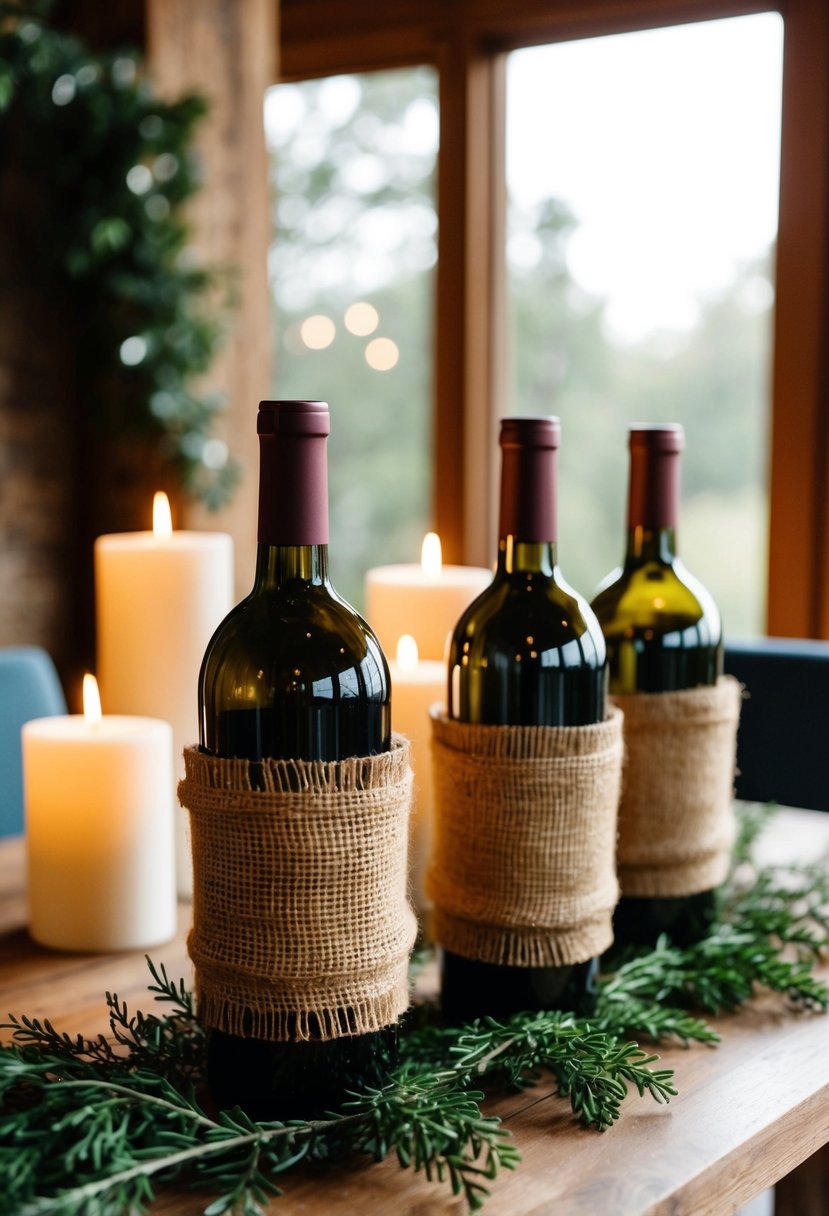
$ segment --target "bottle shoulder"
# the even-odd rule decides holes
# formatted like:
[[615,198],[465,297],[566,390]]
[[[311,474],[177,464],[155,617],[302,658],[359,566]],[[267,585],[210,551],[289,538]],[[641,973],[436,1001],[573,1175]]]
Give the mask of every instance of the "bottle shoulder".
[[719,644],[722,630],[719,611],[711,595],[700,581],[676,558],[672,563],[650,560],[617,568],[601,583],[591,605],[607,638],[643,631],[665,634],[700,626],[709,644]]
[[461,617],[453,633],[450,649],[450,663],[465,654],[470,662],[506,655],[510,658],[520,654],[527,658],[541,658],[547,652],[554,650],[573,655],[573,665],[602,666],[605,658],[604,640],[596,617],[586,600],[567,584],[557,569],[555,576],[522,574],[499,577],[470,605]]
[[254,590],[237,605],[219,625],[207,647],[202,666],[202,684],[231,679],[240,686],[246,678],[275,685],[287,682],[295,688],[297,680],[313,681],[359,669],[362,683],[367,681],[372,690],[388,695],[389,676],[387,663],[374,633],[358,613],[327,585],[306,585],[298,589]]

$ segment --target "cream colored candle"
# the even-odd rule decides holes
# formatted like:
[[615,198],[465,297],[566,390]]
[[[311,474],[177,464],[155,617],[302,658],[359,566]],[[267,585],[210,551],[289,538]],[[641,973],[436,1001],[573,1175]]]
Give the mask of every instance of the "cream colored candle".
[[[103,701],[109,713],[146,715],[163,719],[172,725],[175,762],[174,783],[183,775],[183,748],[198,740],[197,682],[202,656],[214,630],[233,605],[233,542],[228,534],[172,530],[166,496],[156,495],[153,532],[112,534],[99,537],[95,543],[95,575],[97,631],[97,664]],[[178,893],[185,898],[192,894],[192,874],[186,815],[175,801]]]
[[392,655],[399,637],[406,633],[415,637],[421,660],[445,660],[448,638],[463,611],[492,580],[492,571],[486,568],[442,565],[439,537],[431,532],[424,539],[420,565],[412,564],[390,565],[369,570],[365,578],[366,616],[387,655]]
[[90,707],[90,688],[85,689],[85,715],[59,716],[33,720],[23,726],[22,733],[30,931],[36,941],[53,948],[75,951],[107,951],[145,949],[169,940],[176,933],[176,907],[172,778],[172,732],[168,723],[148,718],[100,715],[100,702]]
[[433,829],[433,812],[430,709],[436,702],[446,703],[447,666],[443,661],[419,659],[417,643],[411,635],[402,635],[397,643],[395,660],[390,661],[392,726],[394,730],[406,736],[411,742],[411,761],[414,774],[414,794],[410,854],[410,868],[416,908],[423,924],[428,907],[424,891],[425,875],[431,849]]

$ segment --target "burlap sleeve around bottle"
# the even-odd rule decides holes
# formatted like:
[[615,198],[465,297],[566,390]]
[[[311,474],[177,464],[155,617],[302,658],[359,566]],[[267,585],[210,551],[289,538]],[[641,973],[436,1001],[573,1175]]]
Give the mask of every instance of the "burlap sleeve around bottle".
[[612,914],[618,895],[615,867],[616,820],[622,765],[622,714],[614,708],[605,722],[577,727],[480,726],[456,722],[433,711],[433,768],[435,788],[435,841],[427,886],[434,903],[433,934],[450,951],[483,962],[519,966],[561,966],[584,961],[605,950],[612,941]]
[[395,735],[389,753],[337,762],[273,760],[259,762],[219,759],[187,747],[179,798],[190,813],[194,870],[193,925],[187,945],[194,964],[199,1015],[205,1025],[234,1034],[277,1041],[332,1038],[371,1032],[393,1023],[409,1004],[407,965],[417,926],[407,898],[407,841],[412,781],[407,740]]
[[625,715],[626,758],[619,814],[618,872],[623,896],[667,898],[687,896],[717,887],[726,877],[734,835],[733,794],[737,734],[742,688],[733,677],[721,677],[716,685],[663,693],[639,693],[613,697]]

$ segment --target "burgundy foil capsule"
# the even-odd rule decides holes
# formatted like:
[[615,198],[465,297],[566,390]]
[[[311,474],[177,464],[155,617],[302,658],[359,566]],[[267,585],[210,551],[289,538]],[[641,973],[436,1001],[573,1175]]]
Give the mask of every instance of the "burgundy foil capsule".
[[502,470],[499,527],[499,536],[512,536],[523,543],[557,542],[556,485],[556,451],[560,444],[561,426],[558,417],[548,416],[539,418],[508,418],[502,420],[499,441],[502,453]]
[[326,441],[330,431],[329,408],[324,401],[261,401],[259,407],[257,429],[259,437],[261,466],[258,535],[258,542],[273,545],[299,546],[327,544],[329,539]]
[[684,430],[680,424],[637,424],[631,425],[629,438],[630,460],[630,473],[628,503],[628,529],[641,528],[648,530],[675,529],[677,525],[679,501],[679,456],[684,447]]

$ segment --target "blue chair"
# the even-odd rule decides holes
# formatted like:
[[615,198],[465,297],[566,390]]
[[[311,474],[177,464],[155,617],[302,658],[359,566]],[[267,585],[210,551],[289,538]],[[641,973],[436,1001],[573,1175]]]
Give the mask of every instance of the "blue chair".
[[23,806],[21,728],[24,723],[35,718],[66,713],[65,697],[54,665],[48,654],[38,647],[13,647],[0,649],[0,837],[22,833],[23,827]]
[[724,669],[744,684],[748,695],[742,707],[737,746],[736,797],[747,801],[772,802],[801,808],[829,811],[829,767],[826,760],[829,743],[829,642],[798,639],[765,638],[747,642],[728,642],[725,648]]

